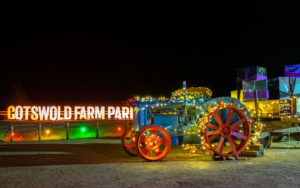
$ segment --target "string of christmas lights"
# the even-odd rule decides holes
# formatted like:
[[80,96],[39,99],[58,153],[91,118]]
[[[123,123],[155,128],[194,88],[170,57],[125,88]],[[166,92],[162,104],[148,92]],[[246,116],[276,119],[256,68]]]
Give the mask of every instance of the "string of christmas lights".
[[[212,94],[213,94],[212,92],[209,88],[205,87],[191,87],[186,89],[187,99],[205,98],[211,98]],[[178,89],[172,93],[172,97],[179,98],[184,96],[184,90],[182,89]]]

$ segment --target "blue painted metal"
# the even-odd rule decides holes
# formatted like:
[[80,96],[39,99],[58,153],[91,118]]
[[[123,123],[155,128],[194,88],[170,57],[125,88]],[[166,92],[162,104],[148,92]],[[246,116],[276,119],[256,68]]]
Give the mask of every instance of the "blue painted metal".
[[[187,99],[186,96],[182,98],[163,99],[155,98],[150,98],[137,101],[134,104],[135,109],[134,118],[135,128],[139,130],[150,123],[161,126],[167,129],[172,138],[172,145],[182,143],[182,137],[184,133],[182,126],[186,127],[196,125],[197,119],[202,117],[206,114],[207,110],[207,106],[213,107],[217,106],[219,101],[222,100],[225,105],[229,104],[232,100],[235,104],[239,108],[247,107],[238,100],[230,97],[221,97],[212,99],[204,98]],[[226,119],[228,111],[222,111],[222,116]],[[246,108],[246,114],[249,119],[250,117],[250,113]],[[236,121],[234,117],[232,121]],[[184,81],[184,85],[186,84]]]

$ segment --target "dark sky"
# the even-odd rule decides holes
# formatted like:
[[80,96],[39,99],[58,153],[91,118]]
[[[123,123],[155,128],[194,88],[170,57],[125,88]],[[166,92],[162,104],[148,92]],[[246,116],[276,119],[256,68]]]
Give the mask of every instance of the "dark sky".
[[1,5],[1,50],[0,54],[1,72],[1,84],[0,89],[1,107],[20,102],[35,104],[119,104],[128,97],[135,94],[144,95],[149,94],[154,96],[169,95],[172,91],[181,87],[183,80],[187,80],[187,86],[206,86],[212,89],[215,96],[229,95],[230,91],[235,88],[236,67],[240,67],[257,65],[267,67],[269,77],[283,76],[283,65],[288,64],[296,64],[300,62],[300,54],[299,15],[296,4],[274,4],[257,2],[245,3],[230,1],[208,1],[196,4],[187,1],[158,3],[151,1],[106,1],[105,5],[102,1],[44,1],[25,1]]

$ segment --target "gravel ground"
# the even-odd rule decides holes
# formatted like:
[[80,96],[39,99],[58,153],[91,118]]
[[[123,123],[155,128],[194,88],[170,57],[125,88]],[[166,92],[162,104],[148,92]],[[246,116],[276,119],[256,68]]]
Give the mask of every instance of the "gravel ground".
[[27,145],[29,144],[31,145],[36,144],[40,145],[49,144],[81,144],[98,143],[121,144],[121,140],[119,139],[71,139],[67,140],[52,140],[34,141],[27,141],[9,142],[0,142],[0,146],[3,145],[19,145],[23,144]]
[[0,168],[0,187],[98,187],[192,187],[300,187],[300,150],[292,149],[270,149],[265,151],[265,156],[258,158],[245,158],[240,160],[224,161],[213,161],[209,160],[191,161],[171,161],[167,159],[161,162],[141,162],[113,163],[91,164],[63,165],[20,167],[4,167]]

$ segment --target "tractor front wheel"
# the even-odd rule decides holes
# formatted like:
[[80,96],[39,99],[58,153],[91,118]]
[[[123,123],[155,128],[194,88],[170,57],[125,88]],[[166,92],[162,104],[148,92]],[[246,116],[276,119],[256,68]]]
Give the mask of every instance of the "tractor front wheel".
[[141,129],[137,136],[136,141],[136,149],[140,157],[148,161],[157,161],[161,160],[166,157],[170,150],[171,146],[171,138],[167,130],[160,126],[156,125],[148,125]]
[[123,136],[121,140],[121,142],[122,146],[126,153],[127,153],[131,156],[136,156],[138,155],[136,151],[136,135],[132,130],[132,128],[129,129],[125,131]]

